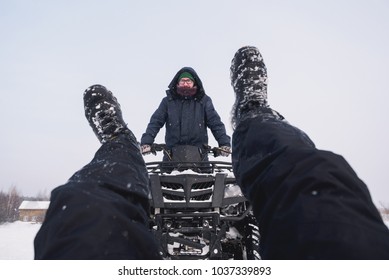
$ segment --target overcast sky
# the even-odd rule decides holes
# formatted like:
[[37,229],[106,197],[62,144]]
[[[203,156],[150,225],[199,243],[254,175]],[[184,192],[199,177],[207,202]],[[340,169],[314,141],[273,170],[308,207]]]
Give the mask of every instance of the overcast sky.
[[[0,152],[0,190],[7,191],[13,184],[25,195],[35,195],[39,192],[49,193],[53,188],[64,183],[77,170],[89,162],[100,145],[84,117],[82,93],[89,86],[98,82],[112,90],[121,104],[125,119],[139,140],[152,114],[159,104],[174,74],[183,66],[192,66],[203,81],[204,86],[231,135],[230,112],[234,99],[229,79],[229,66],[235,51],[243,45],[257,45],[264,57],[269,77],[269,103],[292,123],[308,133],[319,148],[334,151],[344,156],[362,179],[368,184],[375,203],[389,205],[389,186],[388,181],[389,137],[388,128],[389,2],[384,0],[355,1],[351,0],[303,1],[222,0],[170,1],[82,1],[0,0],[0,119],[1,123]],[[163,142],[163,131],[157,136],[157,142]],[[216,143],[210,134],[211,144]],[[148,156],[146,160],[156,159]]]

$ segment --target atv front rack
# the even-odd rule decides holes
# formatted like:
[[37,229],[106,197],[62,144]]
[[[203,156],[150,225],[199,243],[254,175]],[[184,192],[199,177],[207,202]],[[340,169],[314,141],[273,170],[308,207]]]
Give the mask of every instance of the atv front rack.
[[226,171],[231,172],[233,171],[231,162],[215,161],[211,161],[187,162],[169,161],[163,162],[160,161],[156,162],[149,162],[145,164],[149,173],[161,174],[164,173],[169,173],[175,170],[179,171],[192,170],[199,173],[203,173],[226,172]]

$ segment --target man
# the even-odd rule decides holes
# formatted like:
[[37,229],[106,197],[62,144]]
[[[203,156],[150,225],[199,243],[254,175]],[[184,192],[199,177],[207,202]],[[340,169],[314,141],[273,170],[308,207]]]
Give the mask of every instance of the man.
[[[230,153],[230,138],[226,133],[226,129],[214,107],[211,98],[206,95],[201,81],[194,69],[188,67],[184,67],[176,73],[168,87],[166,94],[167,96],[163,98],[158,108],[152,115],[146,130],[141,139],[141,146],[142,154],[147,154],[151,152],[151,146],[154,142],[156,136],[161,128],[165,125],[166,127],[165,143],[170,153],[174,147],[188,145],[197,147],[202,156],[206,157],[204,149],[204,145],[208,145],[208,136],[207,129],[209,127],[221,150],[221,156],[228,156]],[[168,160],[165,155],[164,160]]]

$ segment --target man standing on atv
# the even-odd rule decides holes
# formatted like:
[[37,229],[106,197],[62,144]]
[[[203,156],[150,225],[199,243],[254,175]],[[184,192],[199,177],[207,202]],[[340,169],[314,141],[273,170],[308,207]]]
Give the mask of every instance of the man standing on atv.
[[[169,85],[166,94],[167,96],[163,98],[158,108],[152,116],[146,130],[141,139],[141,150],[143,155],[151,153],[153,144],[156,136],[161,128],[166,124],[166,130],[165,141],[169,153],[171,154],[173,148],[179,146],[187,145],[194,146],[198,148],[202,158],[206,158],[204,145],[208,145],[208,136],[207,129],[209,127],[221,150],[221,156],[228,156],[231,151],[230,137],[226,133],[225,127],[214,107],[211,98],[206,95],[201,81],[194,69],[190,67],[185,67],[178,71]],[[164,162],[168,159],[164,154]]]

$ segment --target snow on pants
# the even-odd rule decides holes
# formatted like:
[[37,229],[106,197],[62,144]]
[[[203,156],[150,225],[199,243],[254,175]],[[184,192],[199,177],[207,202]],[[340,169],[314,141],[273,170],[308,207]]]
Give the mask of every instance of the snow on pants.
[[345,160],[340,156],[330,152],[316,149],[306,134],[285,122],[274,118],[271,113],[265,111],[261,116],[241,122],[233,133],[233,164],[235,176],[244,193],[252,203],[254,212],[259,222],[261,237],[260,251],[263,259],[389,259],[389,232],[371,199],[368,189]]
[[116,139],[102,145],[91,162],[72,176],[66,184],[54,189],[51,195],[51,202],[45,220],[34,241],[35,253],[35,259],[159,259],[156,243],[152,234],[148,229],[148,199],[149,185],[147,171],[138,147],[133,140],[125,136],[121,136]]

